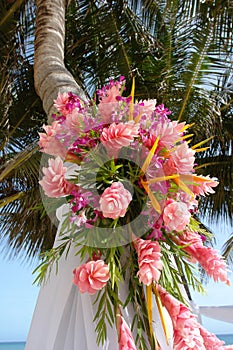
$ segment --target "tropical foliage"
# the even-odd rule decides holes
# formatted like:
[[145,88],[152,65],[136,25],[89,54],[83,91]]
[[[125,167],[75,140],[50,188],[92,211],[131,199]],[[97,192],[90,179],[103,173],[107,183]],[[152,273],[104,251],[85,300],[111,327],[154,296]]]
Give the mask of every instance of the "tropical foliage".
[[[212,146],[200,154],[201,172],[220,178],[220,184],[215,194],[201,203],[202,210],[214,219],[220,216],[232,217],[232,129],[232,21],[233,7],[228,0],[202,1],[197,0],[157,1],[83,1],[72,0],[67,10],[65,64],[89,97],[111,77],[117,77],[123,73],[129,82],[133,75],[136,79],[136,98],[155,98],[173,111],[172,118],[192,123],[193,145],[208,138],[213,137],[205,146]],[[0,176],[3,190],[0,197],[1,215],[1,231],[6,239],[6,247],[11,246],[16,251],[25,248],[30,256],[51,246],[55,232],[50,223],[42,208],[38,211],[30,209],[38,206],[40,196],[37,181],[40,157],[35,145],[37,138],[37,132],[46,119],[41,103],[35,92],[33,82],[33,45],[36,13],[34,0],[0,1],[0,37],[2,49],[0,79],[1,96],[0,100],[1,122],[1,171]]]

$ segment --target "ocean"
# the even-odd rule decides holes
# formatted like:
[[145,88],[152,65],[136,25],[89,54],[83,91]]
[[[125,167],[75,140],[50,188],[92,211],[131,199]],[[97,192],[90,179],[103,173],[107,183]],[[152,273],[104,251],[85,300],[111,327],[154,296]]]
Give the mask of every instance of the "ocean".
[[0,350],[24,350],[25,346],[25,342],[0,342]]
[[[25,344],[25,342],[0,342],[0,350],[24,350]],[[233,334],[225,334],[223,335],[217,335],[219,339],[220,339],[225,341],[225,345],[228,345],[233,344]]]

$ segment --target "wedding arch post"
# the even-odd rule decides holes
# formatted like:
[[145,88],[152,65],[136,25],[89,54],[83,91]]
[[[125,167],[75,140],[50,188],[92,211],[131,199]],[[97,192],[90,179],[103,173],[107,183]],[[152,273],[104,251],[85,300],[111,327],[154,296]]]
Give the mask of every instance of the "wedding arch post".
[[85,100],[86,97],[83,91],[74,79],[71,73],[66,68],[64,62],[65,21],[65,16],[66,10],[69,0],[36,0],[37,11],[36,22],[35,42],[34,81],[36,91],[43,103],[43,107],[49,118],[53,112],[53,104],[59,92],[66,92],[71,91],[75,93]]

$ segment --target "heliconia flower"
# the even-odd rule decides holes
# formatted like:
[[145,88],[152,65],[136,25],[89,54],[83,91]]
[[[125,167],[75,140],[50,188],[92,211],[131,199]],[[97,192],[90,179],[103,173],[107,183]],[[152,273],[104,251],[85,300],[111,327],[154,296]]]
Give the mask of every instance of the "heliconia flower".
[[120,315],[120,323],[119,346],[119,350],[137,350],[135,344],[131,331],[129,327],[123,317]]
[[59,91],[57,99],[54,100],[54,105],[60,113],[64,115],[65,117],[68,113],[69,114],[76,108],[81,108],[80,100],[78,96],[77,96],[71,92],[65,93],[67,92],[61,93]]
[[92,260],[74,269],[73,274],[74,274],[73,278],[73,282],[79,289],[81,293],[83,293],[87,292],[90,294],[94,294],[98,291],[102,289],[107,283],[110,277],[109,268],[107,264],[105,264],[103,260],[98,260],[94,261]]
[[193,258],[200,263],[200,264],[209,276],[213,278],[215,282],[219,280],[230,286],[230,281],[227,274],[227,267],[226,263],[223,259],[218,253],[218,252],[211,247],[207,247],[203,245],[203,242],[200,235],[188,231],[183,233],[178,237],[179,241],[178,243],[182,245],[186,245],[184,249]]
[[61,126],[58,121],[54,121],[51,125],[43,125],[43,127],[46,133],[39,133],[40,138],[39,143],[40,148],[41,146],[41,151],[48,154],[55,156],[59,156],[63,158],[65,158],[67,151],[67,150],[64,145],[60,142],[57,136],[61,133],[63,132]]
[[102,211],[104,217],[109,218],[116,219],[120,217],[124,217],[130,202],[131,202],[132,198],[132,196],[130,192],[125,188],[121,182],[114,182],[110,187],[106,188],[102,194],[99,202],[100,206],[100,210]]
[[57,158],[53,159],[52,158],[48,160],[49,167],[47,168],[43,167],[42,171],[43,171],[44,176],[43,177],[39,182],[43,189],[45,193],[48,197],[55,198],[65,196],[71,193],[77,186],[69,182],[65,179],[65,173],[67,172],[67,168],[63,166],[63,162],[60,157],[55,157]]
[[[208,174],[208,176],[203,176],[199,175],[195,177],[194,185],[193,183],[192,188],[193,194],[205,196],[206,194],[210,194],[215,193],[215,192],[212,187],[216,187],[219,183],[216,178],[210,178]],[[202,181],[205,180],[207,181]]]
[[161,250],[158,241],[144,240],[139,238],[133,242],[138,255],[138,262],[139,270],[137,274],[139,277],[139,281],[146,285],[150,285],[153,281],[158,282],[163,266],[161,259]]
[[194,158],[195,151],[188,147],[188,146],[187,142],[185,142],[176,147],[176,148],[174,152],[170,153],[170,157],[169,158],[164,164],[163,169],[166,175],[170,175],[178,173],[179,174],[187,174],[192,172],[193,170],[194,165],[195,157]]
[[225,343],[225,342],[218,339],[215,334],[208,332],[205,328],[200,325],[199,324],[200,333],[204,341],[205,349],[208,350],[223,350],[227,348],[223,346]]
[[163,211],[163,218],[164,224],[168,230],[171,230],[180,231],[184,230],[189,223],[190,222],[191,214],[188,209],[186,205],[184,203],[175,201],[174,200],[170,200],[165,206],[165,207]]
[[100,137],[100,140],[102,144],[106,147],[109,157],[113,156],[117,156],[118,153],[121,148],[129,146],[134,140],[134,138],[138,136],[139,130],[139,124],[135,124],[134,120],[129,122],[116,124],[115,123],[111,124],[108,128],[104,128]]
[[171,318],[173,326],[174,332],[174,350],[186,350],[190,349],[195,350],[206,350],[203,339],[200,332],[200,326],[197,321],[196,316],[192,314],[189,308],[169,294],[165,289],[158,285],[158,290],[161,300],[162,304],[167,310]]

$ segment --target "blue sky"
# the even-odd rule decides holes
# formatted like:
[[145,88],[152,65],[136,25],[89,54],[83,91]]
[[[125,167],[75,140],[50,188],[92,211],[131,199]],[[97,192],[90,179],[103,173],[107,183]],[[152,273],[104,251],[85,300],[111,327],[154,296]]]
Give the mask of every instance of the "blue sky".
[[[4,259],[0,255],[0,274],[1,278],[0,299],[0,341],[25,341],[29,328],[39,289],[37,286],[33,285],[34,276],[32,276],[32,272],[36,266],[36,262],[30,266],[27,262],[23,264],[16,260],[11,261]],[[215,283],[211,281],[206,287],[208,293],[205,297],[199,294],[193,294],[194,300],[197,304],[202,306],[213,305],[233,305],[233,278],[231,273],[231,278],[232,286],[228,287],[222,283]],[[219,334],[228,333],[233,333],[233,325],[228,323],[212,320],[207,318],[203,318],[203,324],[208,330]],[[217,235],[218,245],[219,247],[221,241],[225,241],[229,235],[233,230],[229,227],[217,229],[222,233]]]

